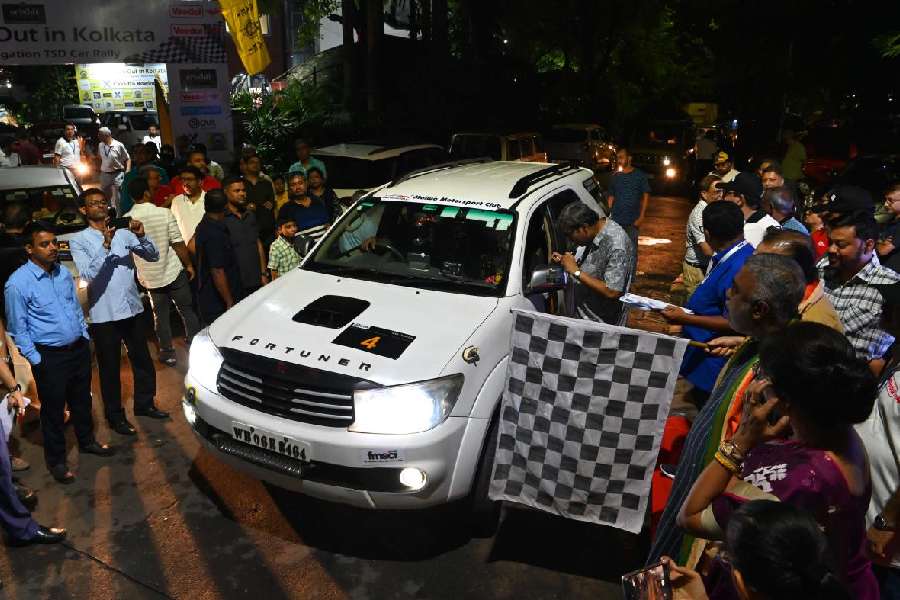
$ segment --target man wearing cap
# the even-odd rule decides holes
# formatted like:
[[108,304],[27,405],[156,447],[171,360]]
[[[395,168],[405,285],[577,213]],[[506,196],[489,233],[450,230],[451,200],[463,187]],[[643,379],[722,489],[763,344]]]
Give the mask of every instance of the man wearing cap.
[[749,172],[739,173],[732,181],[716,184],[724,193],[724,200],[732,202],[740,208],[744,218],[744,237],[754,248],[759,245],[769,227],[781,227],[777,221],[760,208],[763,191],[762,184],[756,176]]
[[100,142],[98,149],[101,161],[101,188],[113,207],[120,210],[120,188],[124,180],[124,175],[130,168],[130,157],[126,148],[122,143],[112,137],[111,130],[107,127],[101,127],[98,131]]
[[724,151],[720,151],[715,155],[714,171],[710,172],[710,174],[714,174],[720,177],[723,183],[727,183],[733,181],[740,172],[733,168],[733,162],[729,155]]
[[871,212],[855,211],[831,218],[827,223],[830,242],[827,257],[818,263],[817,267],[825,287],[825,291],[839,315],[846,335],[860,357],[870,361],[874,369],[880,369],[883,355],[894,341],[893,336],[879,326],[879,321],[882,310],[883,298],[875,286],[900,282],[900,274],[881,265],[875,251],[877,235],[877,225]]
[[[868,419],[855,427],[866,448],[870,466],[872,493],[867,515],[868,535],[871,554],[875,563],[874,569],[884,598],[896,598],[900,590],[900,548],[897,544],[897,531],[900,526],[900,418],[900,346],[895,341],[888,354],[888,359],[881,376],[881,383],[876,402]],[[884,306],[881,318],[881,327],[896,339],[900,336],[900,283],[874,286],[884,299]]]

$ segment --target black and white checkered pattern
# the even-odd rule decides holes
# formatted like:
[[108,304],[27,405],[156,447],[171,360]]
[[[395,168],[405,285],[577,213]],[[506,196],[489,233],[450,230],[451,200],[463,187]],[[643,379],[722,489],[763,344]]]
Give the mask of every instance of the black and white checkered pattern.
[[200,64],[213,63],[223,63],[227,61],[227,56],[224,44],[224,27],[218,23],[213,25],[203,25],[208,35],[193,37],[170,37],[156,48],[126,57],[123,62],[134,63],[196,63]]
[[652,475],[677,376],[687,341],[606,324],[515,310],[507,385],[502,402],[498,442],[490,491],[491,499],[512,501],[574,519],[609,525],[637,533],[643,524]]

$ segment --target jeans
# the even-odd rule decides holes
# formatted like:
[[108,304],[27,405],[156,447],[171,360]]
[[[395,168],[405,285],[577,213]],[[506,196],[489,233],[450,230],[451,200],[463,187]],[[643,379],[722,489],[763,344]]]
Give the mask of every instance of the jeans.
[[167,286],[149,290],[154,316],[155,329],[161,351],[169,351],[173,350],[170,314],[170,306],[173,301],[175,306],[183,321],[188,344],[200,328],[200,322],[194,309],[191,288],[186,272],[182,270],[175,280]]
[[66,464],[66,443],[64,427],[64,412],[67,404],[70,410],[72,422],[79,446],[84,447],[94,442],[94,427],[92,413],[90,344],[83,338],[67,349],[36,346],[42,361],[32,367],[41,404],[40,416],[46,465],[50,468]]
[[93,323],[89,326],[91,335],[94,341],[100,380],[100,385],[106,419],[110,424],[119,423],[125,419],[125,413],[122,406],[120,367],[122,342],[126,346],[134,380],[134,411],[146,410],[152,407],[156,391],[155,369],[148,349],[146,337],[141,321],[141,314],[130,318],[102,323]]
[[874,565],[873,569],[878,579],[881,593],[881,600],[900,600],[900,569],[878,565]]

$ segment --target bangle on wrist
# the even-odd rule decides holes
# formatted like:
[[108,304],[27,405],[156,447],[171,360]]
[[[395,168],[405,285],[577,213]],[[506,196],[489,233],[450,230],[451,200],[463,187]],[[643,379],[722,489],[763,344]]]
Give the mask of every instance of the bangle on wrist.
[[715,459],[721,466],[734,475],[738,475],[741,471],[741,465],[734,462],[728,457],[724,455],[721,451],[717,451],[715,455]]

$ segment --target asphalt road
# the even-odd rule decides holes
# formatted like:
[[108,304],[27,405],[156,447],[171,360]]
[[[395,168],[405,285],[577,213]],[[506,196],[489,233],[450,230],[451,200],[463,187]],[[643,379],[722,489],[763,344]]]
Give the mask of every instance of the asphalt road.
[[[94,404],[99,439],[113,442],[119,450],[114,458],[80,457],[70,433],[70,465],[77,471],[77,482],[67,487],[55,483],[44,468],[36,415],[31,414],[22,428],[21,453],[33,466],[21,479],[38,491],[40,500],[34,516],[43,524],[66,526],[70,536],[64,545],[0,550],[0,572],[6,597],[36,599],[248,598],[252,600],[310,598],[375,600],[413,598],[620,599],[619,575],[640,565],[648,546],[646,537],[566,520],[535,512],[510,509],[494,539],[472,538],[455,508],[417,512],[376,513],[327,504],[262,484],[222,464],[199,447],[181,413],[180,400],[187,353],[180,347],[178,368],[157,367],[158,404],[173,414],[171,421],[137,420],[138,437],[125,439],[104,428],[99,400]],[[637,292],[666,299],[683,254],[684,222],[690,205],[683,199],[652,197],[643,234],[657,243],[640,247]],[[652,315],[633,315],[631,325],[659,331],[663,323]],[[122,376],[126,399],[131,393],[130,371],[125,367]]]

